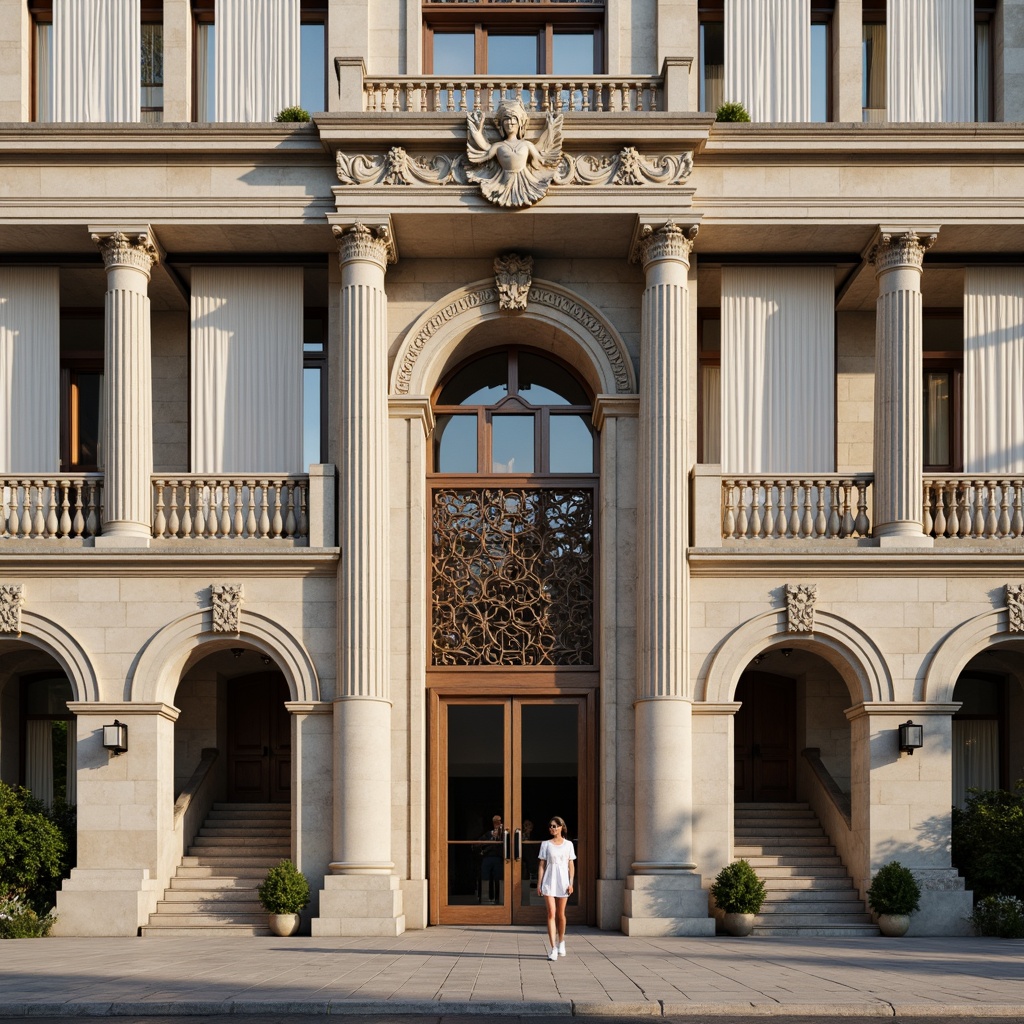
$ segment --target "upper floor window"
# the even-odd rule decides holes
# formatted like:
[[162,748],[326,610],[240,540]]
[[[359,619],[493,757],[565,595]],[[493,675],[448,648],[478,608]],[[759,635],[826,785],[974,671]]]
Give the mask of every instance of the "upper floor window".
[[500,75],[550,75],[585,76],[602,73],[604,69],[604,4],[558,0],[535,0],[513,4],[496,0],[479,0],[475,2],[423,2],[425,73],[441,76]]
[[[144,122],[158,122],[163,120],[163,0],[140,0],[141,22],[139,71],[140,97],[140,120]],[[53,0],[29,0],[29,9],[33,19],[33,45],[32,50],[34,93],[34,119],[40,122],[54,121],[53,64],[54,42],[53,27]]]
[[[327,108],[327,75],[329,62],[326,51],[327,0],[300,0],[299,53],[299,88],[298,105],[311,113],[323,111]],[[194,87],[196,120],[200,122],[216,121],[216,39],[215,0],[192,0],[195,30],[194,49]]]
[[[699,10],[699,110],[713,112],[725,102],[738,100],[724,94],[725,64],[725,0],[701,0]],[[831,0],[813,0],[810,7],[810,122],[828,122],[831,106],[831,20],[834,4]]]
[[963,465],[962,442],[962,384],[964,357],[964,326],[962,313],[958,311],[951,314],[933,313],[925,314],[922,321],[923,343],[923,464],[926,471],[961,472]]
[[102,467],[101,431],[103,411],[104,317],[101,310],[67,311],[61,315],[60,333],[61,411],[60,447],[61,469],[70,472],[96,472]]

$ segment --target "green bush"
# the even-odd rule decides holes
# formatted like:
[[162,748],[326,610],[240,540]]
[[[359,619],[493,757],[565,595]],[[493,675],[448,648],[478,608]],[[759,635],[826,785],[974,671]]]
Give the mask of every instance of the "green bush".
[[767,896],[765,885],[748,862],[741,859],[723,867],[716,877],[710,889],[712,895],[718,908],[727,913],[741,913],[758,914]]
[[278,122],[309,122],[311,118],[310,114],[303,108],[299,106],[291,106],[283,109],[278,113],[275,119]]
[[970,921],[979,935],[1006,938],[1024,938],[1024,902],[1014,896],[995,895],[982,898],[976,905]]
[[42,918],[53,905],[56,892],[68,866],[68,847],[60,828],[50,819],[43,804],[32,796],[27,789],[0,782],[0,893],[17,897]]
[[896,861],[891,861],[878,870],[873,879],[867,894],[869,906],[878,914],[895,915],[908,915],[918,910],[920,901],[920,886],[910,870]]
[[750,122],[751,119],[749,114],[742,103],[736,102],[727,102],[720,105],[716,112],[716,120],[723,122]]
[[14,894],[0,895],[0,939],[39,938],[48,935],[56,919],[52,912],[41,916]]
[[973,791],[964,809],[954,808],[952,818],[952,861],[965,879],[967,888],[973,891],[976,902],[988,896],[1009,895],[1024,901],[1024,817],[1024,779],[1017,782],[1014,790]]
[[310,892],[308,883],[304,876],[288,859],[281,861],[277,866],[270,868],[265,879],[258,888],[258,897],[264,909],[273,914],[288,914],[299,913],[309,902]]

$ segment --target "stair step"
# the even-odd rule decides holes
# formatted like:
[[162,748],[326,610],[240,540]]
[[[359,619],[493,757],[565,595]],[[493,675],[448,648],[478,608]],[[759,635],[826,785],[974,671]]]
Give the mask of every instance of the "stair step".
[[156,912],[163,919],[184,915],[207,917],[215,917],[232,922],[247,922],[253,917],[267,914],[256,898],[230,901],[220,901],[201,898],[191,901],[163,900],[158,902]]
[[[182,875],[179,868],[179,873],[170,880],[170,888],[192,891],[241,891],[255,891],[263,876],[254,874],[250,878],[237,875]],[[205,868],[196,870],[210,870]]]
[[233,856],[229,854],[197,853],[191,849],[187,857],[190,866],[226,866],[233,865],[241,867],[262,867],[266,870],[278,864],[281,858],[272,854],[259,855],[249,854]]
[[286,825],[275,826],[267,825],[258,828],[254,826],[236,825],[229,823],[222,823],[213,828],[205,826],[201,828],[196,838],[233,838],[257,834],[264,837],[289,838],[291,831],[290,827]]
[[[207,910],[198,913],[160,912],[157,916],[157,920],[170,926],[186,926],[195,927],[240,924],[260,926],[267,923],[268,913],[260,908],[258,911],[232,913],[227,911]],[[150,924],[154,923],[153,916],[151,916]]]
[[825,937],[878,937],[879,929],[875,925],[837,924],[830,924],[790,926],[778,926],[774,922],[770,925],[755,925],[755,932],[756,936],[775,937],[791,937],[795,936],[806,937],[820,936]]
[[755,917],[755,928],[760,924],[772,927],[786,926],[793,927],[817,927],[823,924],[833,924],[872,925],[872,918],[867,912],[860,914],[848,914],[837,915],[833,913],[812,914],[808,913],[770,914],[760,914]]
[[164,892],[163,904],[179,904],[206,903],[230,906],[235,906],[243,904],[259,904],[256,887],[215,889],[201,888],[176,888],[172,886]]
[[246,849],[264,847],[275,850],[280,849],[290,850],[290,833],[283,836],[269,836],[246,833],[229,836],[209,836],[199,835],[194,838],[192,846],[198,848],[213,848]]
[[755,868],[758,874],[766,881],[770,878],[772,891],[783,892],[794,895],[799,892],[811,891],[821,893],[832,893],[846,891],[855,892],[845,871],[841,874],[822,876],[816,873],[790,876],[782,875],[769,875],[766,869]]
[[197,927],[190,927],[178,925],[168,925],[152,922],[140,929],[140,935],[151,937],[214,937],[219,936],[242,937],[270,936],[271,932],[268,925],[261,926],[240,924],[234,925],[209,925]]
[[[852,901],[810,902],[794,903],[783,900],[776,901],[769,899],[763,905],[759,916],[769,916],[775,919],[815,918],[819,915],[834,919],[851,919],[858,923],[865,921],[870,922],[870,918],[863,910],[863,903],[858,900]],[[861,907],[860,912],[855,908]]]

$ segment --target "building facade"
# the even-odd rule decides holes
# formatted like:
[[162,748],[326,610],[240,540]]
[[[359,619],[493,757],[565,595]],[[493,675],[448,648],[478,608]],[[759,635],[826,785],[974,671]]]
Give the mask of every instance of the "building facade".
[[[1024,0],[644,0],[402,3],[387,0],[0,0],[0,778],[78,805],[78,862],[58,896],[59,934],[133,935],[150,923],[215,803],[287,806],[284,846],[316,891],[307,915],[313,935],[395,934],[436,923],[537,923],[536,849],[550,815],[565,816],[581,857],[571,919],[633,934],[714,934],[706,887],[720,868],[757,841],[736,814],[800,803],[816,817],[859,896],[880,864],[895,858],[915,870],[924,892],[918,934],[962,934],[972,900],[949,857],[951,808],[974,786],[1008,788],[1024,774],[1024,80]],[[715,123],[723,101],[743,102],[751,123]],[[900,750],[899,725],[923,725],[923,747]],[[277,113],[298,104],[314,112],[311,123],[275,123]],[[127,724],[126,750],[104,746],[104,726]]]

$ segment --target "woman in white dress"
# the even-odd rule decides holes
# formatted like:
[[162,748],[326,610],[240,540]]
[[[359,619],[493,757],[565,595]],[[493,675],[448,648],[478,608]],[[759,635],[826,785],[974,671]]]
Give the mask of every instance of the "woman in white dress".
[[564,820],[556,815],[550,819],[549,828],[553,837],[541,844],[538,856],[538,892],[544,897],[547,910],[547,927],[550,944],[548,959],[554,961],[560,956],[565,956],[566,903],[573,890],[576,857],[573,844],[565,835],[566,828]]

